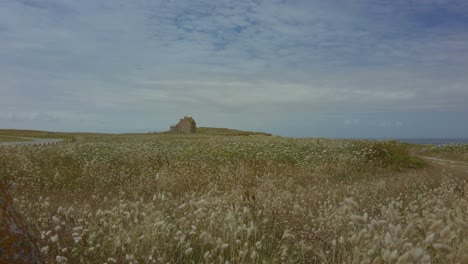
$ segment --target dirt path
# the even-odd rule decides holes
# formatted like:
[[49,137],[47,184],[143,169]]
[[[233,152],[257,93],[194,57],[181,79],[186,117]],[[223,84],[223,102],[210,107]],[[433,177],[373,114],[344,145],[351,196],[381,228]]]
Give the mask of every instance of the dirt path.
[[463,165],[468,166],[468,163],[466,162],[456,161],[444,159],[430,157],[420,156],[421,158],[426,159],[431,161],[440,163],[444,164],[452,164]]
[[424,156],[419,156],[419,157],[430,161],[436,165],[443,168],[448,170],[456,174],[468,176],[468,163],[466,162],[456,161],[444,159],[430,157]]
[[29,140],[31,141],[12,142],[6,142],[0,143],[0,147],[4,146],[7,147],[23,145],[42,145],[59,143],[65,141],[62,139],[51,139],[37,138],[21,137],[19,138]]

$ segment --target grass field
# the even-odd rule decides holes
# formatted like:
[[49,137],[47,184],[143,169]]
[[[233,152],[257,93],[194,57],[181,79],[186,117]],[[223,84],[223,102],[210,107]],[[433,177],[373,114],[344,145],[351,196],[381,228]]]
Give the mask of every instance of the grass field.
[[28,140],[20,137],[10,136],[6,136],[0,135],[0,143],[7,142],[19,142],[30,141]]
[[315,139],[297,139],[243,132],[230,134],[223,130],[202,131],[198,135],[150,134],[104,135],[92,134],[65,134],[81,140],[54,146],[27,146],[0,150],[0,174],[11,186],[11,190],[28,221],[37,232],[39,249],[46,262],[93,263],[462,263],[468,263],[468,188],[466,177],[428,164],[418,158],[408,154],[409,145],[391,142]]
[[71,141],[76,140],[80,141],[86,139],[96,138],[103,137],[110,137],[115,134],[94,133],[72,132],[53,132],[33,130],[27,130],[5,129],[0,129],[0,137],[17,137],[15,138],[22,137],[38,138],[42,138],[49,139],[47,138],[57,139],[63,139],[66,141]]

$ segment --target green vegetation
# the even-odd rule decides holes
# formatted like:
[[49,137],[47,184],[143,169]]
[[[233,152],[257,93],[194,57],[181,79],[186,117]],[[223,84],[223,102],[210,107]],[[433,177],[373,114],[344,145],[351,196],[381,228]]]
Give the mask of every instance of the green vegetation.
[[82,136],[82,140],[51,146],[29,146],[1,149],[0,154],[0,174],[11,184],[13,193],[28,220],[35,228],[39,237],[38,244],[45,261],[113,263],[226,263],[382,263],[463,263],[468,257],[468,186],[465,178],[426,164],[410,155],[408,146],[397,142],[317,139],[297,139],[256,134],[225,134],[229,130],[201,128],[200,133],[188,135],[167,133],[110,135],[95,134]]
[[29,141],[29,140],[24,138],[12,136],[6,136],[0,135],[0,143],[5,142],[20,142]]
[[395,170],[400,171],[406,169],[411,168],[415,169],[424,167],[426,164],[422,159],[411,155],[409,150],[408,145],[399,143],[395,141],[391,141],[387,142],[381,142],[374,144],[371,148],[371,152],[367,156],[368,159],[372,159],[376,161],[383,166],[389,167]]
[[204,127],[200,127],[198,128],[197,129],[197,134],[219,135],[232,136],[242,136],[257,135],[261,135],[270,136],[272,135],[267,133],[261,132],[255,132],[238,130],[225,128],[216,128]]
[[41,131],[33,130],[25,130],[5,129],[0,129],[0,135],[5,136],[27,137],[38,138],[66,138],[74,136],[70,133],[54,132]]
[[23,137],[51,139],[63,139],[66,141],[74,142],[79,141],[95,140],[104,137],[111,138],[114,134],[95,133],[77,132],[53,132],[34,130],[27,130],[5,129],[0,129],[0,137]]
[[[259,132],[247,131],[233,129],[225,128],[202,127],[197,127],[196,134],[197,135],[216,135],[221,136],[219,135],[226,136],[253,136],[258,135],[267,136],[271,136],[271,134],[263,132]],[[172,134],[171,132],[167,131],[166,132],[158,133],[159,134]],[[188,134],[193,136],[195,134]],[[137,135],[142,135],[140,134],[134,134]]]

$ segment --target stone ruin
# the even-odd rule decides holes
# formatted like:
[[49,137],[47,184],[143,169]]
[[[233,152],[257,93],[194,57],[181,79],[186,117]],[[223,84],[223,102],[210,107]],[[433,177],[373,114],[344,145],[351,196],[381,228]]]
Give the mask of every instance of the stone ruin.
[[196,124],[195,120],[191,117],[189,117],[185,116],[182,120],[181,118],[180,121],[175,126],[171,126],[170,128],[170,132],[175,133],[196,133]]
[[6,183],[0,180],[0,264],[7,263],[31,263],[33,264],[42,263],[38,249],[31,231],[22,216],[15,207],[13,198],[8,192]]

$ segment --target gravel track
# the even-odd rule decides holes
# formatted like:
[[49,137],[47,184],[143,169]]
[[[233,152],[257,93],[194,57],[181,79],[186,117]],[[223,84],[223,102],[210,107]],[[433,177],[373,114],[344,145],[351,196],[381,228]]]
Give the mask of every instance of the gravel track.
[[65,141],[62,139],[51,139],[37,138],[21,137],[19,138],[29,140],[31,141],[13,142],[6,142],[0,143],[0,147],[4,146],[5,147],[9,147],[25,145],[43,145],[59,143]]

